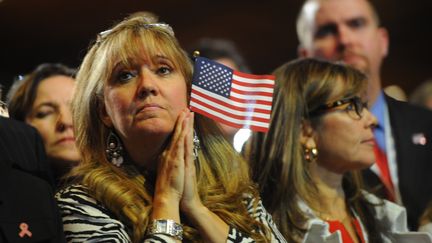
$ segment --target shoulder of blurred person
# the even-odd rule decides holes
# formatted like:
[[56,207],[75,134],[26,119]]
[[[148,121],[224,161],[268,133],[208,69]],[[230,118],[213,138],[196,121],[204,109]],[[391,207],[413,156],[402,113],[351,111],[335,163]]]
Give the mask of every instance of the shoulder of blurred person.
[[30,173],[45,180],[53,186],[54,184],[51,170],[48,164],[41,137],[39,135],[36,129],[22,122],[8,118],[0,117],[0,153],[2,154],[0,161],[10,166]]
[[392,97],[397,100],[402,101],[407,101],[407,96],[405,92],[400,86],[396,85],[389,85],[384,88],[384,92],[389,96]]
[[43,146],[40,138],[35,129],[23,123],[6,118],[0,117],[0,152],[2,155],[0,162],[0,242],[19,242],[26,240],[25,242],[64,242],[63,230],[58,211],[53,194],[54,183],[45,158]]
[[0,242],[50,242],[55,243],[60,242],[64,242],[63,228],[57,206],[54,199],[52,186],[44,180],[37,177],[32,174],[16,168],[10,167],[6,164],[0,161]]
[[[426,108],[411,104],[407,102],[400,101],[388,96],[384,96],[388,105],[390,119],[392,124],[392,132],[397,140],[395,144],[397,153],[397,157],[403,161],[415,161],[416,165],[423,164],[428,164],[432,166],[428,161],[430,161],[432,150],[432,112]],[[406,166],[406,169],[416,169],[413,165],[409,163],[398,163],[399,166]],[[416,168],[417,170],[421,171],[421,168]]]
[[[426,108],[411,104],[407,102],[397,100],[391,97],[386,95],[385,98],[388,106],[390,118],[392,125],[392,129],[393,133],[405,133],[410,136],[405,138],[409,144],[419,146],[419,148],[430,148],[432,144],[432,126],[430,125],[432,121],[432,112]],[[417,134],[421,134],[425,135],[425,140],[418,141],[414,139],[413,135]],[[397,139],[402,139],[398,136],[396,136]]]
[[428,79],[430,80],[427,80],[422,83],[417,87],[415,89],[411,94],[409,98],[409,102],[413,104],[420,105],[432,110],[432,79]]
[[[413,122],[422,124],[426,125],[426,122],[430,121],[432,117],[432,111],[423,107],[416,105],[403,101],[401,101],[387,95],[385,97],[387,103],[389,107],[390,112],[394,112],[395,113],[400,112],[404,112],[410,114],[418,114],[422,119],[414,117],[406,118]],[[425,126],[425,128],[432,129],[432,127],[428,126]]]

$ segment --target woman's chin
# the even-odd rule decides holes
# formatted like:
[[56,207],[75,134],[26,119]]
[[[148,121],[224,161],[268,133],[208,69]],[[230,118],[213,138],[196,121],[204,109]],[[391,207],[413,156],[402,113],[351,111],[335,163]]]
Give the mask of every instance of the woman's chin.
[[369,168],[375,164],[375,158],[371,159],[370,159],[363,162],[359,163],[359,169],[361,170]]
[[144,123],[144,122],[140,124],[134,129],[133,134],[142,134],[147,136],[150,135],[155,135],[153,136],[170,134],[173,132],[174,128],[174,124],[169,124],[162,122],[155,123],[151,122],[148,122]]
[[49,159],[53,161],[58,161],[58,163],[61,163],[65,165],[72,166],[79,164],[80,156],[78,153],[71,152],[69,151],[67,152],[54,155],[48,155]]

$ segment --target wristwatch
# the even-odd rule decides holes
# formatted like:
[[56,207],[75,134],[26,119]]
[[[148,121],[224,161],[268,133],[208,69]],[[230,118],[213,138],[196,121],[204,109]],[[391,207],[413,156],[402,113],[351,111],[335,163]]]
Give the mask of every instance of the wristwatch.
[[177,223],[173,220],[167,219],[159,219],[157,220],[152,220],[149,225],[147,230],[147,234],[151,235],[156,234],[162,234],[170,236],[178,240],[182,240],[183,238],[183,226]]

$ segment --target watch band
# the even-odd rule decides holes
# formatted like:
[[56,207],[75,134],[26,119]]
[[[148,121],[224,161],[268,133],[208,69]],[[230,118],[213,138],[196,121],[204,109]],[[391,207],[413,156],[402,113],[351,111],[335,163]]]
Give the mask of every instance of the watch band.
[[178,240],[182,240],[183,238],[183,229],[182,225],[177,223],[173,220],[167,219],[159,219],[157,220],[152,220],[149,225],[147,230],[147,234],[151,235],[156,234],[162,234],[170,236]]

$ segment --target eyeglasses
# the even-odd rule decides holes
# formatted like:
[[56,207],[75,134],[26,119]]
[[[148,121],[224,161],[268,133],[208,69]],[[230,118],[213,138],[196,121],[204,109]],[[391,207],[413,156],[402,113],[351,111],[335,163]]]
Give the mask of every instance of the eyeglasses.
[[[167,24],[163,23],[149,23],[147,24],[142,24],[141,26],[146,29],[153,28],[158,28],[162,29],[172,36],[174,37],[174,32],[171,26]],[[113,29],[108,29],[110,30],[106,30],[99,33],[97,37],[96,43],[100,43],[103,39],[113,31]]]
[[325,104],[318,107],[309,113],[309,116],[312,117],[320,115],[325,113],[329,111],[334,108],[347,104],[348,104],[343,110],[354,117],[359,119],[363,117],[362,116],[363,109],[368,107],[368,106],[367,102],[362,102],[361,98],[357,96],[354,96],[354,97],[342,99],[337,101]]

